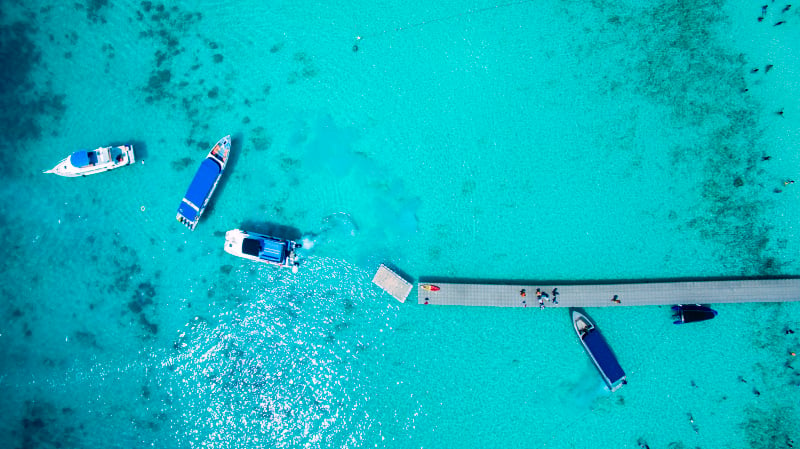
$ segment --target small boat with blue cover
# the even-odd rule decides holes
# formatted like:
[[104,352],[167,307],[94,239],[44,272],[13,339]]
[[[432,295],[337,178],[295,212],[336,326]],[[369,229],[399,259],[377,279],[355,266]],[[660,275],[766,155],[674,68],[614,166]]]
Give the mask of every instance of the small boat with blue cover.
[[293,241],[242,230],[234,229],[226,232],[226,239],[224,250],[232,255],[259,262],[284,267],[291,267],[293,272],[297,272],[298,268],[297,255],[295,250],[302,246]]
[[118,146],[101,147],[94,150],[81,150],[74,152],[69,156],[58,163],[53,169],[45,171],[44,173],[52,173],[60,176],[71,177],[85,176],[111,170],[123,166],[135,163],[134,150],[132,145],[120,145]]
[[673,306],[672,309],[675,313],[673,317],[678,319],[674,321],[674,324],[681,324],[702,321],[708,320],[717,316],[718,312],[709,307],[698,304],[684,304],[682,305]]
[[576,309],[570,309],[575,330],[586,351],[597,368],[608,387],[613,392],[620,388],[626,381],[626,376],[623,370],[619,364],[612,350],[593,322],[587,316]]
[[177,220],[186,226],[193,231],[216,188],[228,161],[231,144],[231,138],[229,134],[218,141],[201,164],[184,197],[178,209]]

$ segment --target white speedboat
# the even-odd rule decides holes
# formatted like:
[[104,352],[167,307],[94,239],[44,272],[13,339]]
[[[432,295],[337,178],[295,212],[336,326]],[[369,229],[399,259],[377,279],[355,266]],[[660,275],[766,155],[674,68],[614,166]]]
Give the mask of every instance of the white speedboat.
[[117,146],[101,147],[94,150],[84,150],[76,151],[56,165],[53,169],[45,171],[44,173],[52,173],[60,176],[71,177],[85,176],[111,170],[123,166],[135,163],[134,152],[133,145],[121,145]]
[[230,254],[240,257],[258,262],[270,264],[282,267],[291,267],[293,272],[297,272],[299,264],[297,261],[296,249],[301,247],[301,245],[293,241],[264,235],[252,232],[248,232],[237,229],[226,231],[226,239],[224,250]]
[[228,135],[219,140],[200,165],[186,193],[179,206],[176,218],[191,230],[194,230],[200,218],[216,188],[226,166],[231,146],[231,137]]

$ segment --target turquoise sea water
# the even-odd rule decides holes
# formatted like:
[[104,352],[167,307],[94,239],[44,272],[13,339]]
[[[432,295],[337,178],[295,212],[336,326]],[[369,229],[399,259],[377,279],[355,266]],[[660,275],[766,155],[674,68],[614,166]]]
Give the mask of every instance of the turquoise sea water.
[[[784,275],[800,275],[800,186],[783,182],[800,178],[800,8],[773,1],[759,23],[762,3],[742,2],[398,2],[143,2],[122,0],[57,3],[4,1],[0,5],[0,45],[3,58],[0,228],[4,282],[0,289],[0,446],[12,448],[157,447],[165,448],[358,447],[484,448],[488,447],[607,448],[780,448],[799,441],[797,353],[800,303],[720,305],[717,320],[690,326],[672,326],[666,307],[591,310],[628,374],[629,385],[610,395],[574,336],[566,310],[429,307],[395,301],[369,282],[379,263],[389,262],[414,279],[426,276],[497,280],[569,280]],[[240,226],[304,238],[303,265],[297,274],[252,264],[223,253],[224,232]],[[200,161],[214,142],[228,133],[234,136],[232,159],[210,206],[193,233],[174,221],[175,211]],[[134,143],[140,164],[77,180],[40,174],[75,149],[125,142]]]

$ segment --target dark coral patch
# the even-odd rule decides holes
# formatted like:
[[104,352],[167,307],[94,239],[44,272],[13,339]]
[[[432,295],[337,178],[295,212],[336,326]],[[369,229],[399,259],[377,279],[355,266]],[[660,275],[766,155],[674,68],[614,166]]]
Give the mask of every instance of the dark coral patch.
[[[36,139],[41,137],[44,128],[40,123],[46,120],[56,124],[65,113],[64,95],[56,95],[45,85],[33,83],[32,75],[43,64],[41,52],[36,45],[36,17],[32,16],[31,22],[17,22],[0,26],[0,57],[3,61],[3,73],[0,85],[0,128],[4,130],[4,143],[8,144],[23,140]],[[16,173],[11,166],[15,158],[14,152],[0,151],[0,162],[6,169],[7,173]]]
[[253,147],[258,151],[262,151],[266,150],[270,148],[272,144],[272,138],[264,127],[260,126],[253,129],[250,137]]
[[19,437],[18,446],[12,447],[27,448],[33,448],[46,447],[50,448],[71,447],[80,447],[84,445],[79,441],[86,435],[81,432],[84,424],[76,425],[71,407],[64,407],[58,408],[44,398],[26,401],[22,412],[22,416],[17,426],[18,430],[11,431]]
[[185,169],[191,165],[194,160],[194,159],[187,157],[185,157],[180,159],[172,161],[171,165],[173,170],[178,171],[184,170]]
[[86,4],[86,8],[87,18],[89,19],[94,23],[107,23],[106,19],[102,13],[104,8],[108,6],[109,3],[108,0],[88,0]]
[[107,58],[112,59],[115,57],[115,51],[114,47],[110,44],[103,44],[101,48],[101,49],[105,55],[106,54]]
[[144,313],[139,314],[139,321],[147,331],[151,334],[157,334],[158,332],[158,325],[148,320],[148,319]]
[[148,282],[140,283],[131,300],[128,304],[130,310],[135,313],[141,313],[144,308],[145,307],[153,304],[153,298],[155,297],[156,293],[154,286]]
[[159,50],[155,52],[156,61],[156,65],[157,67],[161,67],[168,57],[168,54],[163,51]]
[[172,77],[170,70],[159,70],[157,71],[151,72],[151,75],[149,79],[147,88],[151,91],[157,92],[162,91],[166,88],[170,81]]
[[311,78],[317,75],[317,69],[311,66],[307,66],[302,69],[302,76],[305,78]]

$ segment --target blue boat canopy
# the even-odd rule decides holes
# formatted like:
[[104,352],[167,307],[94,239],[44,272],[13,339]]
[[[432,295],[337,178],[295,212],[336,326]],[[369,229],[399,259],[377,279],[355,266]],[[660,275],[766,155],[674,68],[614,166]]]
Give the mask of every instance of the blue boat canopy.
[[585,335],[583,340],[600,367],[603,373],[613,385],[624,377],[625,373],[619,364],[611,349],[601,334],[597,330],[592,330]]
[[180,214],[188,220],[193,221],[197,219],[198,212],[193,208],[185,202],[182,201],[180,205],[178,210]]
[[262,250],[259,256],[262,259],[278,263],[282,263],[285,258],[284,253],[285,255],[286,243],[273,240],[263,240],[262,243],[263,243]]
[[82,150],[78,151],[72,153],[70,157],[70,162],[73,166],[78,168],[88,166],[90,161],[89,155],[87,150]]
[[281,264],[283,263],[286,257],[286,242],[270,239],[245,238],[242,243],[242,252],[249,255],[265,260]]
[[117,162],[122,158],[122,149],[119,147],[113,147],[111,150],[110,154],[111,156],[111,160]]
[[[210,159],[205,159],[202,163],[187,191],[185,198],[199,208],[202,209],[205,202],[219,175],[221,170],[219,165],[214,161]],[[182,203],[179,210],[183,213],[185,203]],[[195,219],[184,214],[186,218],[191,220]],[[196,217],[196,211],[192,214]],[[192,209],[188,205],[187,208]]]

